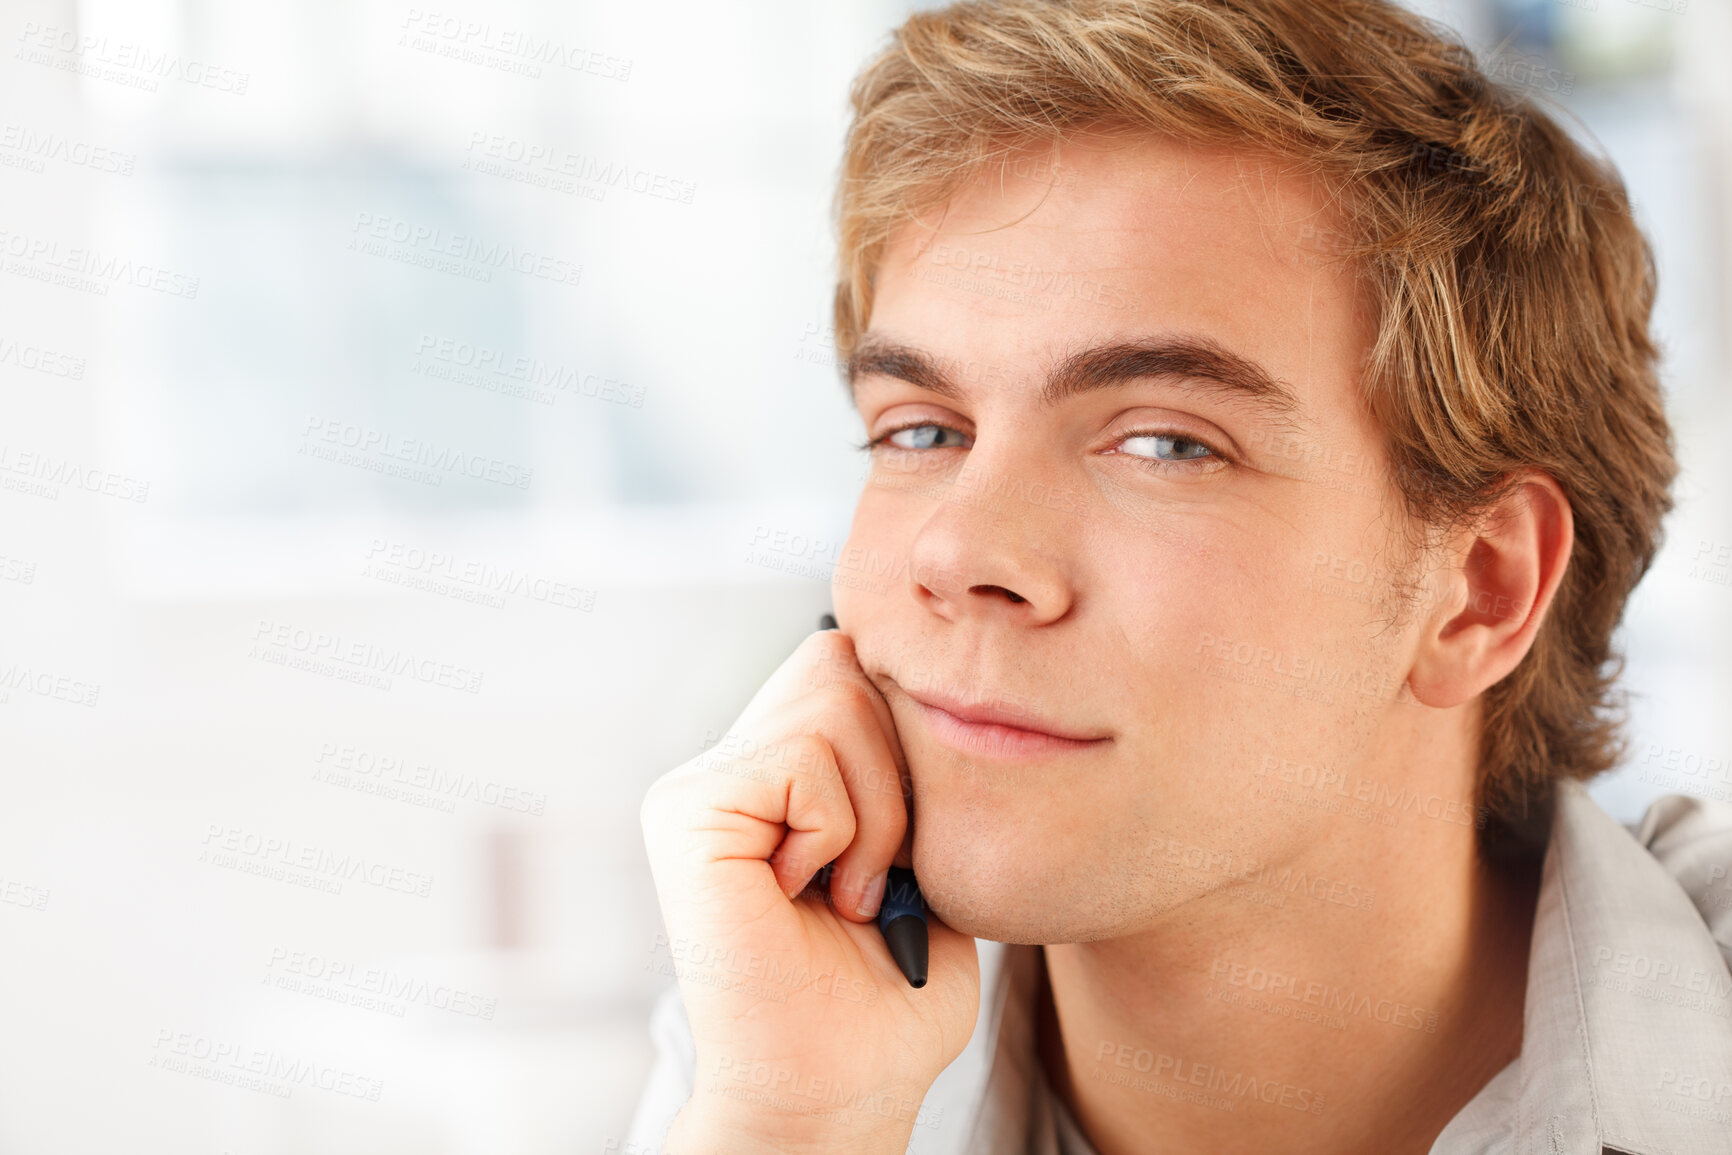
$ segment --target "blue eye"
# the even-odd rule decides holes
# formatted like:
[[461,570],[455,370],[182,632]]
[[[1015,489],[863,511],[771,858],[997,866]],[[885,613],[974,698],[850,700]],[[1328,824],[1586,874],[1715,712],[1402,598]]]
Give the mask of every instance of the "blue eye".
[[872,442],[874,446],[886,442],[897,448],[913,450],[936,448],[966,448],[969,440],[959,431],[935,424],[918,424],[891,431]]
[[[1145,433],[1129,436],[1120,444],[1130,455],[1171,462],[1196,460],[1217,456],[1212,449],[1200,441],[1180,435],[1165,433]],[[1143,443],[1143,451],[1139,452],[1130,447]]]

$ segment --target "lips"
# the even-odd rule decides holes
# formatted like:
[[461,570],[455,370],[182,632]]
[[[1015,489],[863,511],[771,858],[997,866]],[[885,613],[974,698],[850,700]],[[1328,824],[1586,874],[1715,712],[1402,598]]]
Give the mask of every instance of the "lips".
[[928,692],[916,693],[903,689],[937,741],[958,751],[979,756],[1006,758],[1047,757],[1096,749],[1111,741],[1111,735],[1069,727],[1044,719],[1030,710],[984,701],[972,703]]

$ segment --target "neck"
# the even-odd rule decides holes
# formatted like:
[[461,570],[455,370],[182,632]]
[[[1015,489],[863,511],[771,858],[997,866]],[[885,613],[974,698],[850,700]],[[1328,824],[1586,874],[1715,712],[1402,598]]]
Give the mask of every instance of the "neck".
[[1520,1054],[1529,943],[1539,882],[1539,862],[1489,864],[1476,852],[1474,827],[1406,814],[1395,828],[1361,826],[1350,866],[1336,847],[1321,861],[1292,865],[1324,878],[1375,879],[1374,907],[1350,907],[1288,892],[1278,907],[1262,903],[1255,883],[1237,882],[1177,906],[1158,925],[1124,938],[1044,947],[1049,983],[1040,1000],[1039,1051],[1049,1079],[1102,1155],[1161,1150],[1233,1153],[1326,1152],[1332,1155],[1425,1155],[1437,1134],[1486,1082]]

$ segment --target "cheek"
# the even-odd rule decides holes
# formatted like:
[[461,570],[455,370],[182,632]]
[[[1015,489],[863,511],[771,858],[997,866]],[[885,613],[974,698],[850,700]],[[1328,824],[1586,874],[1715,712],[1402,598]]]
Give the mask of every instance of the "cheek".
[[1195,654],[1202,639],[1250,616],[1278,617],[1288,584],[1268,542],[1245,521],[1195,507],[1170,507],[1157,510],[1142,509],[1131,519],[1121,510],[1099,520],[1088,540],[1090,567],[1117,632],[1123,635],[1131,657],[1146,662],[1151,670],[1170,668]]
[[856,644],[868,644],[876,626],[904,596],[909,577],[909,555],[904,528],[908,519],[898,515],[893,494],[876,491],[870,481],[857,506],[849,535],[837,555],[831,578],[832,605],[839,620],[856,638]]
[[1363,740],[1366,725],[1386,699],[1400,693],[1399,663],[1381,609],[1318,590],[1308,577],[1313,551],[1283,536],[1215,525],[1169,526],[1160,549],[1126,550],[1103,564],[1117,593],[1113,612],[1127,665],[1113,677],[1127,688],[1123,716],[1131,720],[1133,743],[1152,764],[1187,767],[1184,774],[1160,775],[1165,800],[1193,811],[1230,807],[1249,789],[1255,769],[1267,758],[1339,758]]
[[[1375,561],[1388,548],[1377,529],[1376,510],[1340,509],[1340,503],[1297,501],[1291,493],[1237,494],[1226,500],[1200,486],[1197,493],[1158,503],[1128,501],[1124,494],[1105,489],[1103,512],[1088,537],[1091,568],[1108,594],[1104,599],[1135,656],[1145,656],[1155,668],[1194,668],[1205,654],[1230,641],[1240,665],[1290,667],[1360,649],[1387,624],[1389,604],[1379,581],[1388,572]],[[1350,587],[1320,582],[1343,555],[1349,559]]]

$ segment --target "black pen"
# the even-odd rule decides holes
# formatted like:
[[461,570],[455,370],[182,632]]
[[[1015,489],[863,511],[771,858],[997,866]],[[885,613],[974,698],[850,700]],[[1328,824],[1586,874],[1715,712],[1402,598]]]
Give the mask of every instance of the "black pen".
[[[912,870],[893,866],[889,868],[884,894],[877,917],[877,923],[893,959],[912,987],[921,988],[926,984],[929,956],[927,910]],[[835,629],[838,625],[834,616],[827,613],[820,618],[820,629]]]

